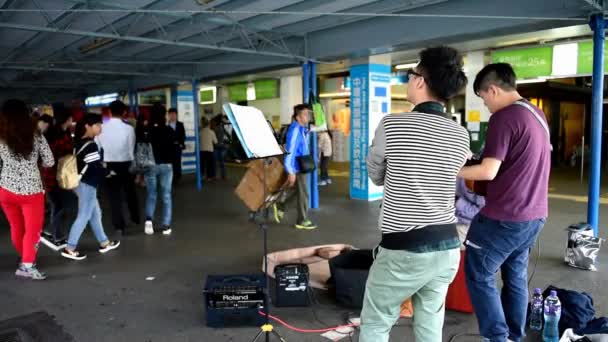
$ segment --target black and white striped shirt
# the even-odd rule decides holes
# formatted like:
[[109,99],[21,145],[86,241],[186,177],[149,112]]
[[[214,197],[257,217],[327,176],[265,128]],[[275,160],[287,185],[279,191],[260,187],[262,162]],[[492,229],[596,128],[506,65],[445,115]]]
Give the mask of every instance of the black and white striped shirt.
[[468,131],[457,123],[443,115],[423,113],[388,114],[380,123],[368,156],[368,173],[374,183],[385,186],[383,204],[379,224],[383,234],[404,233],[430,226],[450,225],[457,222],[454,205],[457,174],[465,162],[470,149]]

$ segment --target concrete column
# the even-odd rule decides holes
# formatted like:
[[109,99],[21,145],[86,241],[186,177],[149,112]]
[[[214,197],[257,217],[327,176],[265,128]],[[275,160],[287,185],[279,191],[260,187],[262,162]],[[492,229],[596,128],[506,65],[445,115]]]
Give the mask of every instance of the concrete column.
[[293,113],[293,107],[302,102],[303,95],[302,90],[302,80],[301,76],[287,76],[280,79],[280,100],[281,106],[280,117],[281,125],[290,125]]
[[369,201],[382,199],[383,193],[383,187],[375,186],[368,177],[366,162],[369,146],[373,140],[376,128],[384,116],[390,113],[391,103],[390,83],[391,73],[391,61],[389,55],[381,55],[353,61],[350,71],[351,77],[351,146],[350,175],[350,198]]

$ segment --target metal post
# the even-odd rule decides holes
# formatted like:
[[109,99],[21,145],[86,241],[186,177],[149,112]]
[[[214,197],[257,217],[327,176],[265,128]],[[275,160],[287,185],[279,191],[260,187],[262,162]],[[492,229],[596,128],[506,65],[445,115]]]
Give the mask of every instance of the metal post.
[[173,108],[177,108],[178,103],[177,94],[177,90],[178,86],[175,84],[174,83],[171,87],[170,95],[171,97],[170,101],[172,109]]
[[128,92],[129,100],[130,112],[134,114],[135,114],[135,103],[134,90],[133,81],[131,80],[129,80],[129,88]]
[[134,89],[133,94],[134,98],[135,114],[138,119],[140,115],[139,106],[139,98],[138,94],[137,89]]
[[200,156],[200,143],[199,120],[199,105],[198,82],[195,78],[192,81],[193,108],[194,119],[195,141],[195,149],[196,171],[196,178],[197,190],[200,191],[202,190],[201,163]]
[[303,103],[309,103],[310,97],[310,66],[307,62],[302,65],[302,66],[303,94]]
[[588,223],[593,227],[595,235],[597,236],[599,228],[600,189],[601,171],[601,160],[603,101],[604,85],[604,56],[605,34],[605,20],[602,14],[596,14],[591,17],[590,26],[594,32],[593,88],[591,122],[591,138],[590,145],[591,153],[588,206]]
[[584,172],[585,154],[585,137],[583,134],[582,141],[581,160],[581,185],[584,181]]
[[[314,157],[316,167],[315,171],[311,173],[310,182],[310,209],[318,209],[319,207],[318,174],[319,176],[318,168],[319,164],[317,158],[319,155],[318,150],[318,146],[317,133],[313,131],[310,135],[310,139],[311,153]],[[312,104],[315,100],[317,96],[316,64],[313,62],[309,62],[310,83],[311,97],[309,103]]]

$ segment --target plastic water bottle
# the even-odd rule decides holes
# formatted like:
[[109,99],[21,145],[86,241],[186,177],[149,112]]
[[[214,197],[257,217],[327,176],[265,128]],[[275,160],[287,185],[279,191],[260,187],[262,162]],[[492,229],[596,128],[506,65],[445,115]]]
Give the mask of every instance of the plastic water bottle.
[[557,295],[556,291],[552,290],[549,297],[547,297],[545,301],[544,312],[545,326],[543,332],[543,342],[559,342],[560,337],[559,334],[559,327],[558,327],[561,316],[561,303]]
[[540,288],[536,288],[532,299],[531,306],[531,310],[530,329],[537,331],[541,331],[543,326],[543,305],[544,305],[542,293]]

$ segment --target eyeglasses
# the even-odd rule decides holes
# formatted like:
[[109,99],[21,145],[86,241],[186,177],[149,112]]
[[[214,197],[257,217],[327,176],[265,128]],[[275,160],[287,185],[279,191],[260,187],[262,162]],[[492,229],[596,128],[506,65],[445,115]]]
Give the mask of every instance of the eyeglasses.
[[411,78],[413,76],[421,77],[423,78],[425,77],[421,74],[417,72],[412,68],[413,69],[408,69],[407,74],[408,78]]

